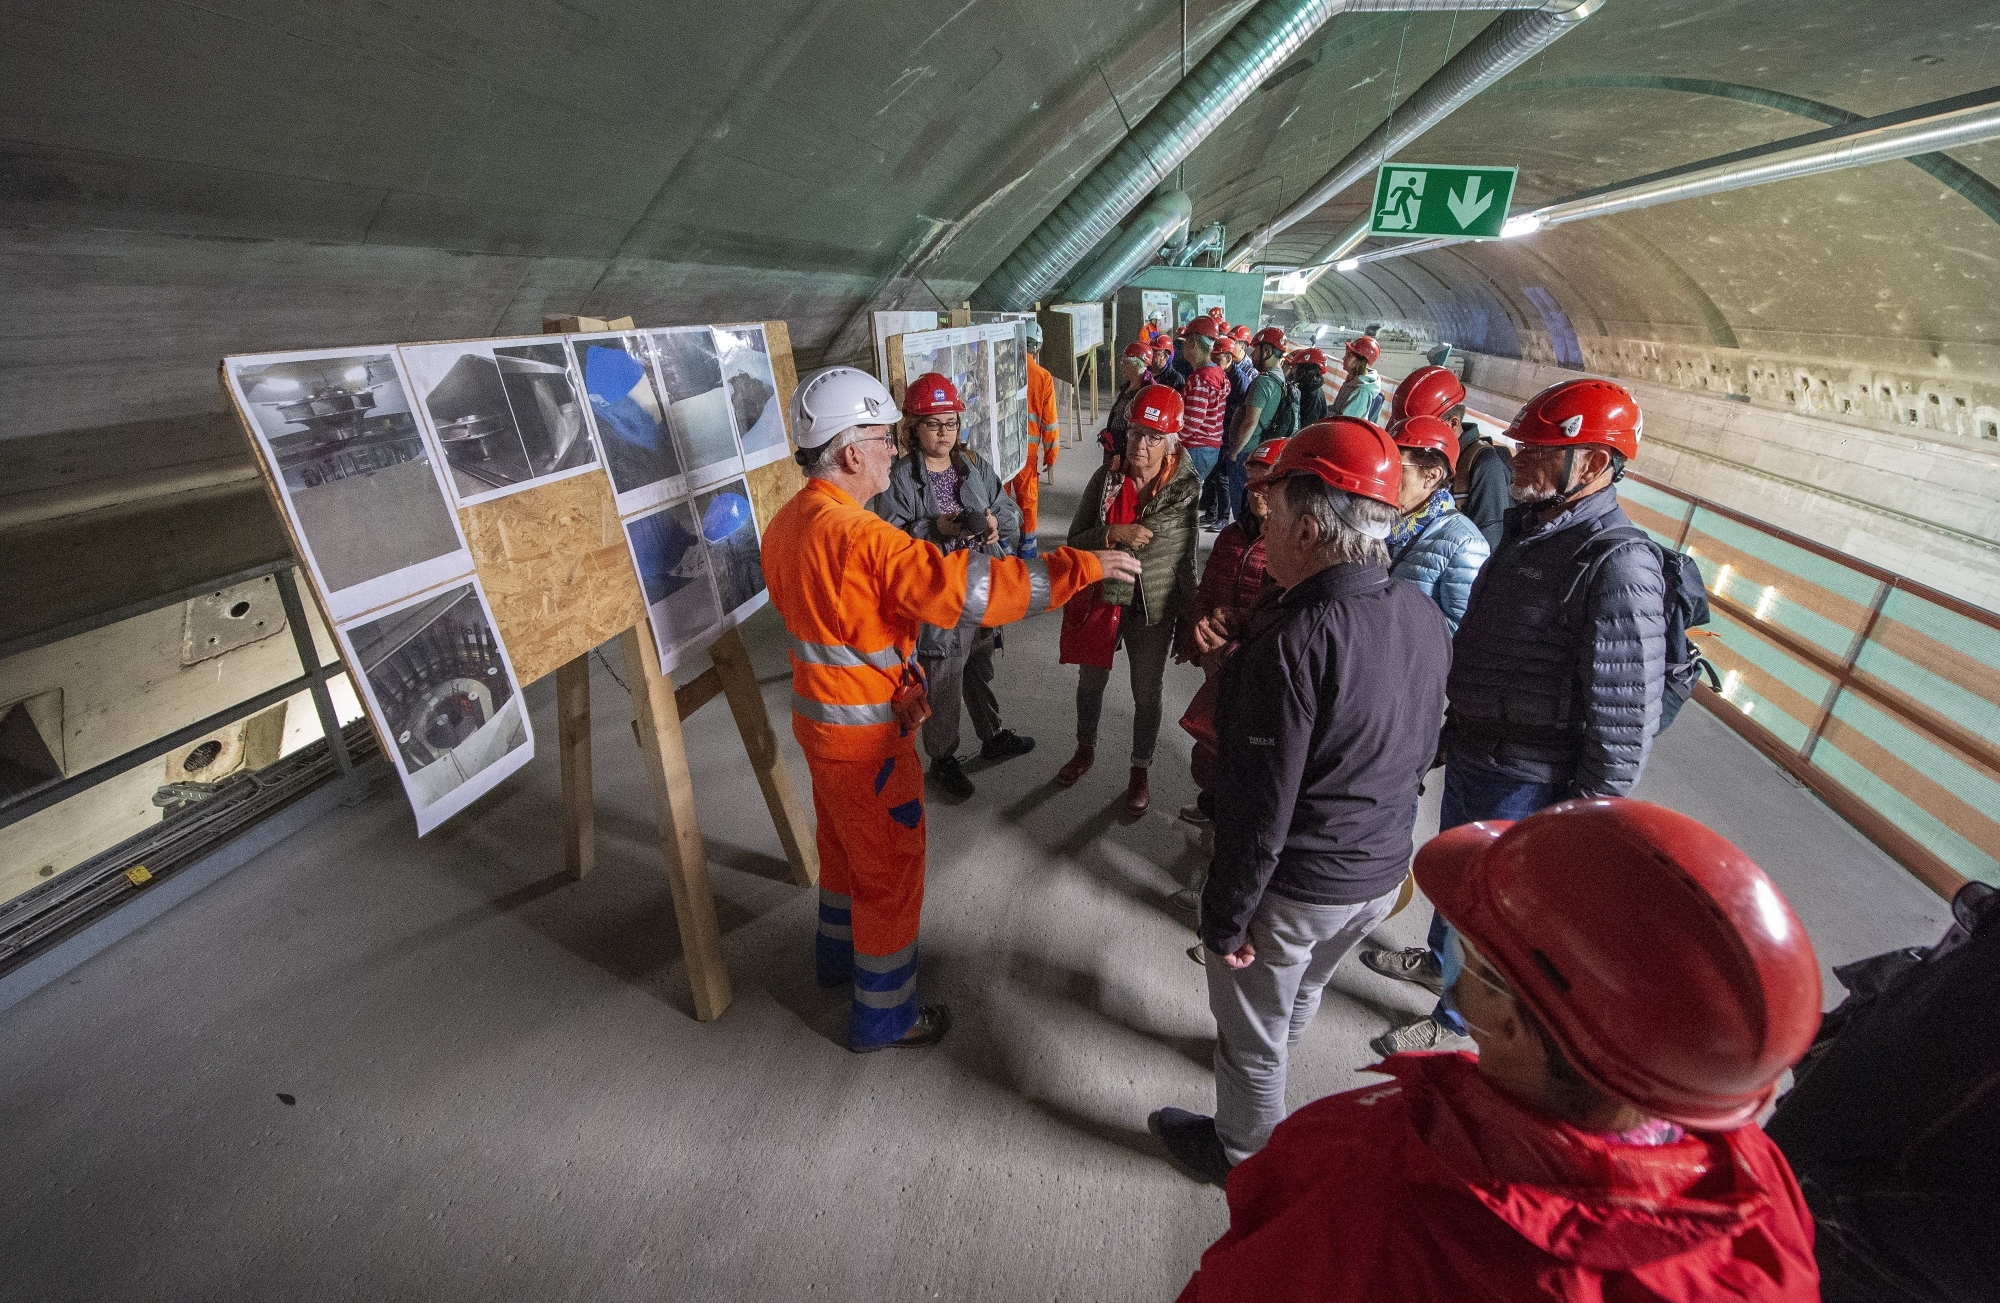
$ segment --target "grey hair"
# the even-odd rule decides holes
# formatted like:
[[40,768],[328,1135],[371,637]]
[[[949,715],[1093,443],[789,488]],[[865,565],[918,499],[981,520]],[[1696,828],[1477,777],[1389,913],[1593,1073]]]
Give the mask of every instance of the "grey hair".
[[1313,518],[1320,530],[1320,552],[1333,564],[1372,562],[1385,565],[1389,562],[1386,545],[1381,540],[1364,535],[1357,526],[1387,529],[1395,523],[1398,513],[1394,506],[1335,489],[1311,474],[1292,474],[1285,479],[1283,493],[1287,505],[1296,516]]
[[[867,426],[850,426],[816,449],[800,449],[798,456],[802,470],[808,478],[826,479],[840,472],[836,461],[837,455],[841,450],[861,440],[860,432]],[[893,425],[887,428],[893,431],[898,427]]]

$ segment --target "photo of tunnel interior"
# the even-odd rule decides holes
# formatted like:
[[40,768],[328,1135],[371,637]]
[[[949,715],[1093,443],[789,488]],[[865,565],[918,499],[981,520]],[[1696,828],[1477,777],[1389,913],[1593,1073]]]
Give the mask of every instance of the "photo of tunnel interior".
[[670,497],[684,466],[667,422],[666,409],[652,365],[652,346],[647,336],[637,332],[573,339],[572,346],[582,373],[592,421],[621,511],[650,505],[649,489]]
[[577,393],[563,342],[557,340],[521,345],[427,345],[404,350],[462,505],[594,465],[597,456],[585,430],[584,404]]
[[719,358],[743,453],[751,464],[759,464],[786,449],[786,433],[779,407],[777,386],[763,326],[715,328]]
[[765,578],[762,566],[759,533],[745,481],[739,478],[697,496],[693,504],[713,575],[721,612],[730,619],[739,620],[752,611],[765,591]]
[[741,452],[732,423],[730,390],[726,386],[715,332],[705,326],[654,330],[646,333],[653,350],[667,406],[667,420],[679,445],[684,469],[697,483],[724,474]]

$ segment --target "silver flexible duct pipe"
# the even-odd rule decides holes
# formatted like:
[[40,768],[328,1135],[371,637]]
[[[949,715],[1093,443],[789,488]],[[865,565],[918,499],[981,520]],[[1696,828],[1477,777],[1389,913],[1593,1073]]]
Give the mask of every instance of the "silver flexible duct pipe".
[[[1380,165],[1489,86],[1543,50],[1602,7],[1604,0],[1549,0],[1540,9],[1512,8],[1492,23],[1440,69],[1290,207],[1250,233],[1222,260],[1225,268],[1247,263],[1275,236],[1308,217],[1357,182],[1374,173]],[[1330,247],[1315,262],[1338,256],[1347,250]],[[1500,6],[1466,4],[1458,8],[1488,8]],[[1397,8],[1416,7],[1406,2]]]
[[1056,298],[1071,302],[1097,302],[1114,292],[1151,261],[1162,245],[1170,243],[1178,232],[1184,235],[1192,216],[1192,200],[1183,190],[1170,190],[1155,197],[1113,245],[1070,281]]
[[1262,0],[1168,93],[970,296],[974,306],[984,309],[1023,309],[1040,300],[1195,148],[1329,19],[1347,6],[1340,0]]
[[1212,249],[1220,253],[1226,242],[1226,229],[1220,221],[1212,222],[1185,246],[1173,252],[1170,262],[1177,267],[1190,267],[1196,258]]

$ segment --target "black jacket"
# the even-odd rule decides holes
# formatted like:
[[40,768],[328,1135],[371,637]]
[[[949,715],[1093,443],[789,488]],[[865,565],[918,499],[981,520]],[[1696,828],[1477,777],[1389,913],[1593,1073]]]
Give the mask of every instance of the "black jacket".
[[1511,507],[1512,470],[1510,452],[1488,439],[1461,439],[1459,473],[1454,477],[1453,490],[1461,512],[1470,518],[1486,537],[1490,548],[1497,548],[1502,538],[1505,514]]
[[1221,673],[1216,717],[1220,778],[1215,791],[1215,850],[1202,900],[1202,939],[1220,954],[1240,949],[1265,890],[1308,904],[1352,904],[1372,900],[1397,886],[1408,869],[1420,782],[1432,761],[1452,651],[1449,629],[1435,601],[1374,563],[1330,566],[1291,588],[1262,616]]
[[1640,540],[1614,546],[1595,541],[1607,529],[1631,526],[1610,489],[1585,497],[1544,525],[1531,528],[1532,508],[1509,511],[1503,540],[1479,575],[1454,641],[1445,745],[1449,758],[1535,782],[1566,784],[1565,796],[1624,796],[1637,783],[1658,726],[1665,669],[1665,588],[1656,552]]

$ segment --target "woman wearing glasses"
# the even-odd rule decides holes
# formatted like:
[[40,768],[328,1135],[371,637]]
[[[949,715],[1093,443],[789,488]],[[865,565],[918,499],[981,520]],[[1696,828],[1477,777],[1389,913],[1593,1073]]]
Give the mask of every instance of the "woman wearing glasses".
[[1135,708],[1130,775],[1123,808],[1132,817],[1143,813],[1151,803],[1148,771],[1161,723],[1163,678],[1177,622],[1194,595],[1200,483],[1190,459],[1176,444],[1184,407],[1180,394],[1157,383],[1138,392],[1129,408],[1125,457],[1120,468],[1102,467],[1087,484],[1067,537],[1070,546],[1085,549],[1117,548],[1136,555],[1142,568],[1138,582],[1106,581],[1066,606],[1059,660],[1081,666],[1077,694],[1077,750],[1056,776],[1058,786],[1072,786],[1092,767],[1104,695],[1117,647],[1126,648]]
[[[904,445],[910,450],[891,467],[889,486],[871,504],[876,513],[896,527],[947,552],[968,550],[1006,557],[1019,545],[1021,512],[990,466],[959,442],[959,421],[965,406],[949,378],[928,372],[907,385],[902,403]],[[1002,727],[998,701],[992,687],[993,653],[1001,640],[998,628],[945,629],[925,624],[919,632],[917,655],[928,677],[932,714],[922,728],[931,781],[949,796],[966,799],[976,791],[959,763],[961,701],[970,713],[983,760],[997,761],[1028,753],[1035,742]]]

